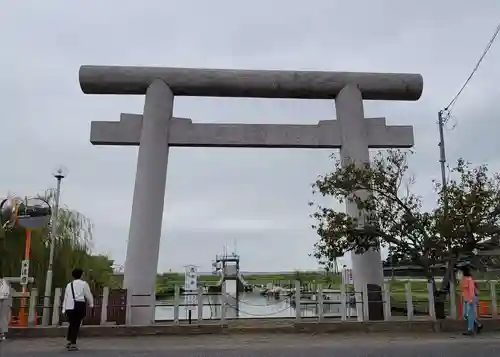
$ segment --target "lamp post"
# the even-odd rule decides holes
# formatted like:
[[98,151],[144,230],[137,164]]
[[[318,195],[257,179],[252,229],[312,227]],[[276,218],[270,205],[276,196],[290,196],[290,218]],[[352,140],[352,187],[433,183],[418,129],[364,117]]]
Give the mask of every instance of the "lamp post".
[[22,287],[22,297],[19,312],[19,325],[26,327],[30,323],[29,318],[25,311],[27,307],[26,301],[27,291],[27,286],[30,281],[29,272],[31,245],[31,231],[45,226],[50,219],[52,212],[50,205],[45,199],[39,197],[35,197],[28,199],[27,196],[24,200],[19,198],[13,198],[4,200],[0,205],[0,216],[3,228],[12,228],[16,226],[23,228],[25,232],[25,253],[24,258],[21,263],[21,270],[19,280]]
[[59,167],[53,174],[57,181],[55,200],[52,219],[51,223],[50,242],[49,264],[47,270],[45,287],[44,296],[44,300],[42,320],[42,325],[45,326],[49,325],[50,319],[50,302],[52,294],[53,268],[54,255],[55,247],[55,243],[57,232],[58,214],[59,206],[60,194],[62,179],[66,177],[67,174],[65,169]]

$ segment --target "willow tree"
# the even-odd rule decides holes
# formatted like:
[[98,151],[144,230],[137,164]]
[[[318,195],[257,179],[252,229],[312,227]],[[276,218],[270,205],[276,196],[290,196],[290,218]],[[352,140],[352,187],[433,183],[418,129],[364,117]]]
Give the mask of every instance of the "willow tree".
[[[105,256],[95,256],[91,254],[92,242],[92,222],[81,213],[61,206],[58,211],[57,232],[55,239],[55,249],[53,269],[53,284],[55,288],[64,286],[71,277],[71,271],[78,266],[85,271],[88,279],[93,285],[102,286],[107,284],[112,273],[112,261]],[[25,231],[18,227],[0,232],[0,275],[7,276],[20,276],[21,262],[24,258],[25,248]],[[35,277],[35,285],[39,291],[43,292],[49,259],[50,245],[50,225],[40,229],[32,231],[30,257],[30,276]],[[47,191],[42,197],[54,208],[54,196],[53,191]]]
[[[314,255],[323,265],[331,262],[340,254],[348,252],[362,253],[370,249],[387,248],[391,256],[398,261],[405,261],[421,266],[426,276],[431,282],[435,282],[433,268],[437,265],[447,265],[447,271],[440,289],[434,284],[437,298],[446,296],[456,263],[460,260],[470,258],[483,242],[488,241],[498,242],[500,230],[500,177],[497,173],[490,174],[486,165],[474,167],[460,158],[450,173],[450,178],[445,191],[440,184],[434,183],[436,201],[434,208],[428,211],[424,210],[421,197],[412,192],[413,179],[408,173],[408,152],[394,150],[377,154],[370,165],[344,165],[338,160],[333,172],[319,178],[314,185],[315,191],[321,195],[355,203],[362,214],[358,217],[351,217],[343,211],[319,206],[317,212],[313,214],[317,221],[314,227],[320,237],[314,248]],[[361,191],[369,192],[366,198],[361,199],[357,194]]]

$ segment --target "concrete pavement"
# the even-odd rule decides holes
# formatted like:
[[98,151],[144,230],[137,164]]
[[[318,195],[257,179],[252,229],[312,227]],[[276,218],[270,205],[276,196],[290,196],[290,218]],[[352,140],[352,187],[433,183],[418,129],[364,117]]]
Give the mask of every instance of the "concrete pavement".
[[485,334],[471,338],[455,334],[420,334],[395,337],[388,334],[364,334],[309,335],[303,334],[272,334],[192,336],[161,336],[118,338],[95,338],[81,339],[79,352],[68,352],[63,349],[64,339],[38,339],[6,341],[0,344],[0,357],[55,357],[75,354],[81,357],[192,357],[197,356],[212,357],[262,357],[266,356],[283,357],[299,357],[303,356],[326,357],[338,356],[347,357],[360,357],[364,356],[377,357],[415,357],[419,356],[432,357],[491,357],[498,356],[500,352],[500,334]]

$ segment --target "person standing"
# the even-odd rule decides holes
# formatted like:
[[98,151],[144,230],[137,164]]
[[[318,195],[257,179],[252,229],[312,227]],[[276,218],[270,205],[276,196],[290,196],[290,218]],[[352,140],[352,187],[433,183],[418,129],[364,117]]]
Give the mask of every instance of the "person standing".
[[78,350],[76,343],[78,336],[81,324],[86,314],[87,306],[93,308],[94,306],[94,300],[88,283],[82,279],[83,273],[82,269],[76,268],[72,272],[73,281],[67,284],[64,297],[62,312],[67,316],[69,324],[67,335],[67,344],[66,346],[68,350],[73,351]]
[[476,284],[471,275],[469,266],[462,266],[461,269],[462,275],[460,285],[461,294],[463,303],[464,316],[467,321],[467,330],[463,335],[472,335],[475,333],[475,329],[477,321],[476,316],[476,302],[477,304]]
[[4,278],[0,278],[0,342],[5,340],[6,336],[5,336],[8,331],[9,324],[11,316],[12,300],[12,295],[11,288],[10,284],[8,280]]

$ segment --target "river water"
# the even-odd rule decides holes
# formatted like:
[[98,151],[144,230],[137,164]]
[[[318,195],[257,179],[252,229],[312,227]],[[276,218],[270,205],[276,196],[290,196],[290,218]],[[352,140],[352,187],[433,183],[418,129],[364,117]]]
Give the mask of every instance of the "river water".
[[[256,292],[240,293],[239,306],[234,295],[228,295],[226,302],[226,317],[230,318],[237,316],[236,312],[239,311],[239,318],[278,318],[291,317],[295,316],[295,310],[290,303],[290,298],[286,297],[282,297],[279,299],[263,296]],[[203,319],[220,319],[221,315],[221,307],[222,297],[219,295],[212,295],[208,296],[203,296]],[[166,300],[158,301],[155,314],[157,321],[174,320],[174,299]],[[184,306],[179,306],[179,319],[188,319],[188,311],[183,300],[180,303]],[[198,307],[194,306],[192,312],[192,319],[198,319]],[[314,310],[312,306],[307,309]],[[304,306],[301,310],[306,310]]]
[[[229,294],[226,298],[226,312],[225,316],[229,318],[277,318],[296,317],[296,311],[293,305],[290,297],[283,296],[278,299],[261,295],[257,292],[240,293],[239,306],[236,301],[235,295]],[[203,319],[221,319],[221,307],[222,299],[221,295],[216,294],[208,296],[203,295]],[[156,321],[169,321],[174,320],[174,299],[157,301],[155,316]],[[306,301],[302,300],[300,309],[302,317],[311,317],[318,316],[318,307],[315,301]],[[340,304],[324,302],[323,311],[325,317],[341,317]],[[179,307],[179,319],[182,320],[188,319],[189,309],[186,307],[187,303],[183,298]],[[193,320],[198,320],[198,312],[197,301],[192,306],[191,314]],[[349,308],[346,312],[348,317],[355,316],[355,309]]]

